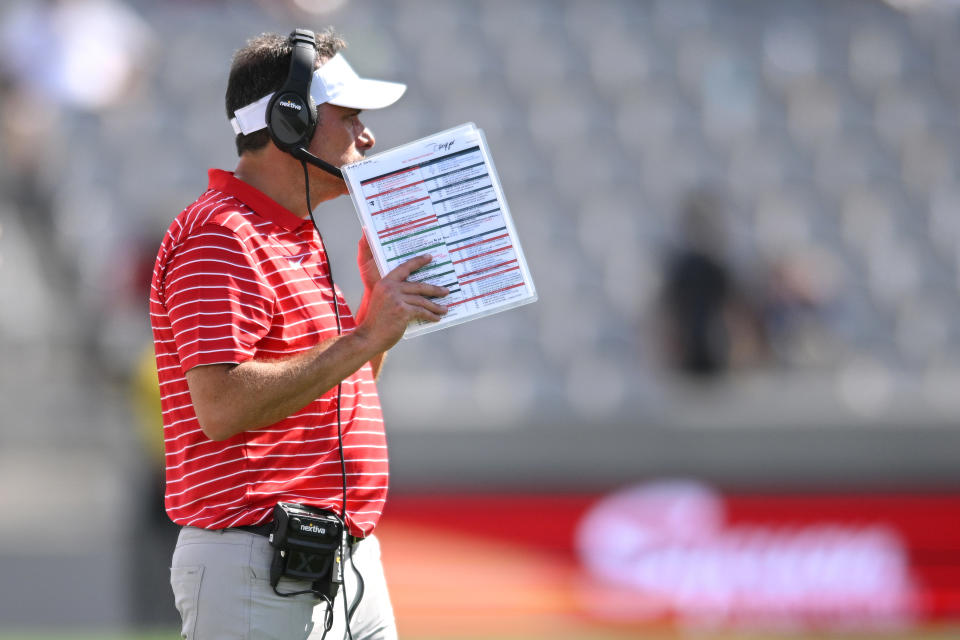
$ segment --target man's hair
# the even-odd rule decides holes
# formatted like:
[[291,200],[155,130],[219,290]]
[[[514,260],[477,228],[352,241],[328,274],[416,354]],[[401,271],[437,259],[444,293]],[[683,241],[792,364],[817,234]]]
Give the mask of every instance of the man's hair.
[[[225,95],[227,118],[233,118],[236,110],[281,89],[288,75],[293,46],[289,37],[274,33],[264,33],[248,41],[246,45],[234,54]],[[346,43],[331,27],[321,32],[315,32],[315,39],[318,55],[314,65],[315,69],[346,47]],[[271,140],[268,131],[264,129],[245,135],[241,133],[236,136],[236,146],[238,155],[263,148]]]

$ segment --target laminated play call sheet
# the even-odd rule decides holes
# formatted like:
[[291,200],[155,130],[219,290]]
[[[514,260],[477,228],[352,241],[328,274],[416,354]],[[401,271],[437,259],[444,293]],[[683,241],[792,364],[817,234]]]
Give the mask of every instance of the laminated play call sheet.
[[415,322],[408,327],[405,338],[436,330],[535,301],[537,295],[482,131],[470,122],[342,167],[353,201],[382,275],[409,259],[429,252],[433,262],[413,273],[411,279],[447,287],[451,294],[436,301],[448,307],[448,314],[438,323]]

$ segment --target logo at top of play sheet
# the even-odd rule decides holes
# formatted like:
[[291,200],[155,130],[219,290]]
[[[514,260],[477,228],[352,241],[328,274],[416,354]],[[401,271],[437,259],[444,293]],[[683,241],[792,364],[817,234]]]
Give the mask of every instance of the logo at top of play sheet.
[[427,145],[429,149],[433,152],[440,152],[447,151],[453,147],[454,141],[452,139],[446,142],[432,142]]

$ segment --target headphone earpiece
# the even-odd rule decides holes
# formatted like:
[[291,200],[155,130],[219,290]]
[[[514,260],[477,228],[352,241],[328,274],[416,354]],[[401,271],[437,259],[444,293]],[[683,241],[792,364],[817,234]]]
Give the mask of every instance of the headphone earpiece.
[[317,55],[316,42],[314,32],[306,29],[295,29],[290,36],[293,46],[288,76],[282,88],[273,95],[265,113],[267,128],[272,140],[279,149],[290,154],[302,162],[311,164],[342,180],[343,176],[339,168],[312,154],[307,150],[317,125],[317,106],[310,92]]
[[312,136],[314,125],[310,116],[311,106],[297,94],[292,92],[278,94],[269,107],[270,114],[268,127],[271,135],[278,147],[285,151],[307,144]]
[[313,30],[297,29],[291,33],[293,48],[288,76],[283,86],[274,96],[269,103],[266,114],[267,128],[274,143],[283,151],[292,152],[308,146],[316,126],[316,106],[310,95],[310,89],[317,53]]

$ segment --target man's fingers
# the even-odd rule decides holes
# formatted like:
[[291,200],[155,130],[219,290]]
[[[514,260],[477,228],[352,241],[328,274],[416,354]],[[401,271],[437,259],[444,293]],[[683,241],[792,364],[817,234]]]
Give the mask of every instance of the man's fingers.
[[411,296],[409,295],[404,298],[405,303],[413,307],[418,307],[438,316],[438,319],[447,313],[448,308],[421,296]]
[[416,319],[431,322],[438,322],[443,319],[442,315],[433,313],[427,310],[420,309],[416,315]]
[[384,278],[399,281],[403,281],[407,279],[412,272],[428,264],[433,260],[431,254],[424,254],[410,259],[402,263],[387,274]]
[[413,308],[412,314],[414,319],[430,322],[437,322],[443,319],[445,313],[439,313],[418,305],[411,305]]
[[448,288],[430,284],[425,282],[411,281],[405,281],[400,286],[400,290],[405,294],[429,297],[434,298],[443,298],[450,294]]
[[358,242],[358,250],[359,254],[365,259],[372,259],[372,251],[364,233]]

